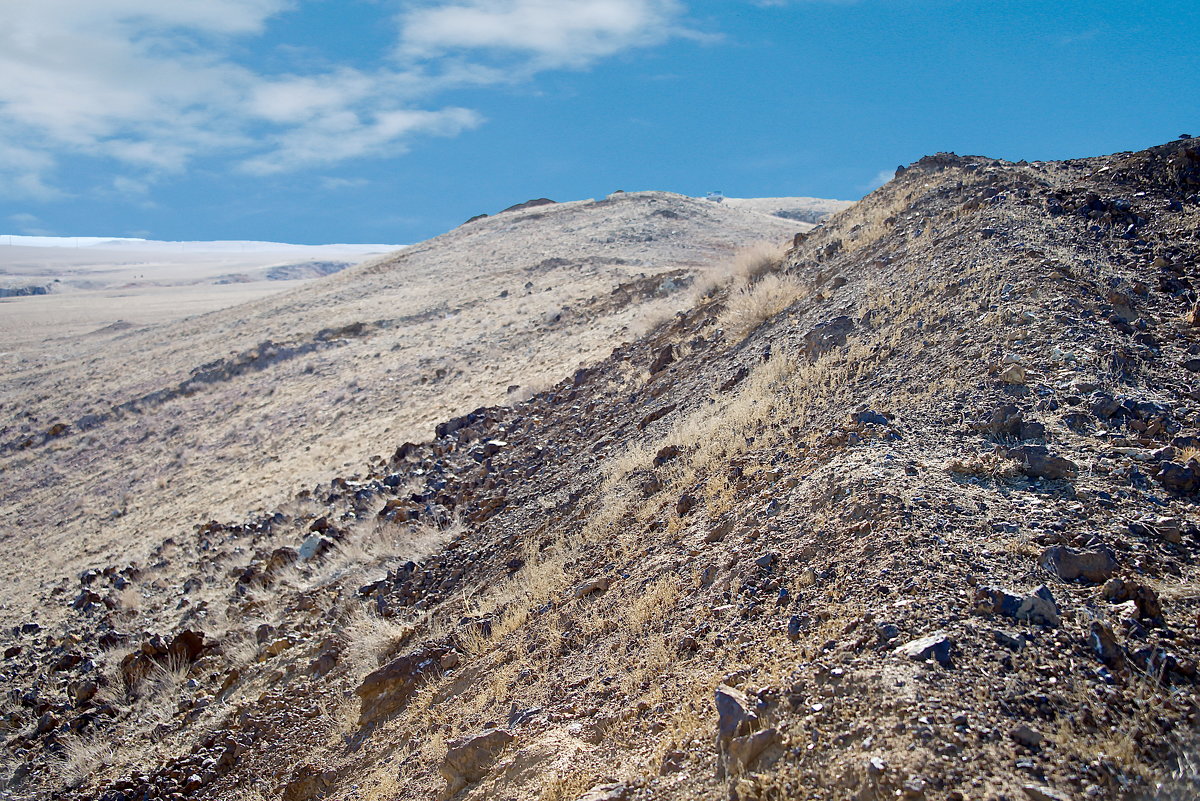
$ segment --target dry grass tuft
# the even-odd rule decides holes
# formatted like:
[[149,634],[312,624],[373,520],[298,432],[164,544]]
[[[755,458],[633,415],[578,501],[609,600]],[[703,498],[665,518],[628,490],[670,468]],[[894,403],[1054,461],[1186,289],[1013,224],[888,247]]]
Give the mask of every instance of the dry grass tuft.
[[762,241],[747,246],[737,251],[730,260],[710,268],[706,273],[699,278],[694,286],[694,295],[699,298],[709,297],[718,289],[724,286],[729,286],[736,289],[756,283],[768,274],[776,273],[781,270],[788,244]]
[[1200,461],[1200,447],[1191,446],[1180,449],[1174,461],[1185,464],[1193,460]]
[[731,267],[731,273],[735,284],[751,284],[757,282],[770,273],[774,273],[780,270],[788,246],[782,243],[760,242],[740,250],[735,254]]
[[808,294],[804,285],[795,277],[768,273],[756,282],[732,292],[725,309],[720,316],[719,324],[733,341],[739,342],[765,321],[775,316]]
[[342,636],[347,644],[349,653],[348,661],[358,670],[363,673],[370,672],[397,654],[415,631],[415,627],[408,622],[384,618],[364,610],[360,607],[355,609],[342,631]]
[[83,785],[102,768],[115,762],[116,756],[116,749],[113,743],[103,738],[95,738],[73,739],[66,742],[63,754],[59,757],[56,765],[59,778],[67,787],[77,788]]

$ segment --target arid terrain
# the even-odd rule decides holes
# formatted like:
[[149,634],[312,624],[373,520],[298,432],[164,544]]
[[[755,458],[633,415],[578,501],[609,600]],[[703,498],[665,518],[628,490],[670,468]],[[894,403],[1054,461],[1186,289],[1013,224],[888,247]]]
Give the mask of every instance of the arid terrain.
[[113,325],[115,330],[161,324],[228,307],[290,289],[304,282],[398,250],[396,245],[345,245],[307,246],[265,242],[163,242],[154,240],[12,236],[0,236],[0,357],[0,364],[19,367],[23,359],[38,358],[43,348],[50,359],[59,358],[75,339]]
[[1138,153],[1030,164],[938,153],[899,171],[893,181],[815,227],[762,210],[650,192],[519,209],[476,220],[398,254],[248,304],[159,326],[78,337],[64,350],[32,349],[2,381],[3,549],[3,793],[35,799],[521,799],[607,801],[642,799],[1189,799],[1199,795],[1200,551],[1200,145],[1185,139]]

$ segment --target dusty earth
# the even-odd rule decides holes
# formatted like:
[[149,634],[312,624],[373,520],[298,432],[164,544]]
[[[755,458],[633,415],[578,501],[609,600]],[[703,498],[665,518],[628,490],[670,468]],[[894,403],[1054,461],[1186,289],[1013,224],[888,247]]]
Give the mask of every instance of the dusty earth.
[[[26,556],[43,582],[10,599],[4,645],[7,793],[36,798],[505,799],[972,799],[1195,798],[1198,792],[1196,663],[1200,655],[1200,390],[1200,309],[1200,148],[1189,139],[1146,151],[1055,163],[1014,163],[944,154],[926,158],[794,243],[781,259],[750,262],[615,350],[616,326],[552,386],[441,420],[428,438],[375,427],[379,456],[355,461],[337,478],[306,484],[248,517],[199,517],[139,535],[156,543],[144,558],[97,551],[70,564],[81,572],[57,578]],[[369,380],[323,437],[368,417],[382,383]],[[402,267],[328,278],[321,291],[350,297]],[[652,197],[674,212],[723,213],[653,194],[636,201],[643,220]],[[26,524],[24,538],[54,538],[45,521]],[[312,286],[292,296],[296,309],[317,297]],[[557,210],[594,221],[584,205]],[[617,231],[641,231],[631,216]]]
[[74,340],[111,325],[120,328],[155,326],[243,303],[294,288],[298,284],[395,251],[396,245],[342,245],[308,246],[266,242],[172,242],[121,239],[12,236],[0,235],[0,364],[7,368],[44,353],[50,358],[60,357]]

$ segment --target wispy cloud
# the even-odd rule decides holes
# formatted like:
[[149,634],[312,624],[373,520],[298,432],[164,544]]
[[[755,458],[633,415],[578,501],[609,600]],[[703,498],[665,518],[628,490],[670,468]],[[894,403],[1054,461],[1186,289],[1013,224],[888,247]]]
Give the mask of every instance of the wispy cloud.
[[321,188],[327,191],[337,191],[358,188],[368,185],[369,181],[364,178],[348,178],[337,176],[322,176],[318,182]]
[[881,187],[889,182],[895,177],[896,169],[885,169],[880,171],[873,177],[859,187],[865,192],[871,192]]
[[404,13],[400,18],[402,30],[399,51],[403,57],[424,59],[467,51],[490,51],[528,57],[536,67],[544,68],[584,66],[596,60],[630,48],[653,45],[686,31],[676,23],[684,10],[675,0],[469,0],[414,9]]
[[484,122],[475,110],[436,103],[438,93],[457,87],[481,86],[526,79],[542,70],[585,67],[626,49],[652,45],[687,32],[679,24],[684,8],[674,0],[463,0],[421,3],[382,23],[395,25],[394,56],[369,68],[331,67],[309,74],[270,74],[252,69],[238,59],[239,50],[268,30],[273,18],[292,10],[300,0],[42,0],[6,5],[0,41],[0,192],[45,201],[59,196],[54,175],[63,157],[81,156],[110,162],[126,182],[111,187],[130,195],[161,178],[187,170],[199,157],[216,158],[237,171],[267,174],[403,153],[421,136],[453,136]]
[[47,229],[42,221],[36,215],[29,213],[18,213],[7,216],[6,220],[15,227],[15,229],[20,235],[39,236],[43,236],[52,235],[53,232]]

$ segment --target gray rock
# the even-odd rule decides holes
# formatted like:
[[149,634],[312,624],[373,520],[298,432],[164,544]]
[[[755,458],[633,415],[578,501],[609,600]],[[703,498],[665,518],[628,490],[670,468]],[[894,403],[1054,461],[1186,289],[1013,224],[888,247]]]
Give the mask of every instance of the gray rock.
[[1008,458],[1016,460],[1024,474],[1030,477],[1052,479],[1066,479],[1074,476],[1078,469],[1076,464],[1067,459],[1051,454],[1045,446],[1039,445],[1022,445],[1017,447],[1005,449],[1005,454]]
[[715,689],[715,703],[718,715],[718,744],[724,748],[735,737],[748,734],[759,719],[754,711],[754,705],[744,692],[722,683]]
[[1037,749],[1043,741],[1044,737],[1041,733],[1027,725],[1022,724],[1013,729],[1010,733],[1011,739],[1015,742],[1030,749]]
[[484,777],[501,750],[515,738],[509,733],[501,729],[487,729],[477,734],[456,740],[451,743],[439,772],[447,782],[445,798],[452,797],[469,784],[478,781]]
[[1028,595],[1016,595],[1001,589],[990,587],[982,587],[977,590],[974,597],[976,611],[989,614],[1000,614],[1018,620],[1027,620],[1033,623],[1054,627],[1060,624],[1059,610],[1049,589],[1045,585],[1041,585]]
[[943,666],[949,666],[954,645],[953,641],[943,630],[912,641],[896,648],[893,653],[917,661],[923,661],[933,659]]
[[1054,546],[1043,551],[1040,560],[1041,566],[1066,581],[1073,581],[1080,579],[1090,583],[1103,583],[1112,577],[1117,567],[1117,562],[1112,552],[1106,548],[1095,550],[1078,550],[1065,546]]

